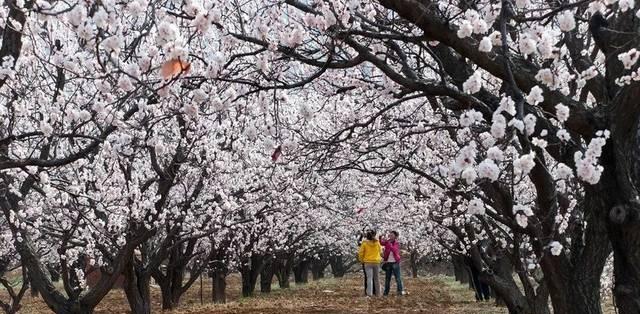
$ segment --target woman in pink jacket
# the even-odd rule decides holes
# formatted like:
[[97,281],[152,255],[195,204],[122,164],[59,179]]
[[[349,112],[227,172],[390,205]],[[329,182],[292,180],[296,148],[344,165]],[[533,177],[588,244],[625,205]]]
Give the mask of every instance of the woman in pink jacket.
[[384,295],[387,296],[389,294],[391,277],[394,275],[397,287],[397,295],[403,295],[403,285],[401,276],[400,261],[400,247],[397,239],[399,235],[397,231],[391,231],[388,236],[388,239],[380,239],[380,244],[384,247],[383,260],[383,268],[385,271]]

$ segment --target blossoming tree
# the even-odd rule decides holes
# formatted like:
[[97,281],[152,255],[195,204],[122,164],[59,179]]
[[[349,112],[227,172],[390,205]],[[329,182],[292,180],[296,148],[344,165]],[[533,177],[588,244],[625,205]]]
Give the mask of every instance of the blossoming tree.
[[[613,253],[616,304],[621,313],[640,313],[640,204],[638,200],[638,110],[634,100],[638,91],[637,9],[633,0],[546,1],[526,0],[433,1],[429,0],[264,0],[243,2],[211,0],[159,1],[68,1],[6,0],[0,8],[0,180],[0,207],[26,275],[51,309],[59,313],[90,313],[123,273],[127,278],[126,291],[133,311],[149,313],[149,282],[152,275],[161,284],[167,309],[175,306],[192,281],[183,280],[187,266],[194,275],[215,264],[215,283],[221,287],[229,268],[243,272],[248,295],[260,276],[270,277],[267,265],[285,265],[283,275],[295,264],[299,268],[333,244],[352,236],[348,223],[394,221],[389,227],[407,224],[428,232],[446,251],[467,256],[514,313],[549,313],[549,298],[555,313],[600,313],[600,279],[608,256]],[[87,265],[101,268],[103,275],[92,288],[83,283]],[[65,291],[56,290],[46,265],[58,264]],[[367,208],[360,216],[350,211]],[[516,270],[520,284],[510,275]]]

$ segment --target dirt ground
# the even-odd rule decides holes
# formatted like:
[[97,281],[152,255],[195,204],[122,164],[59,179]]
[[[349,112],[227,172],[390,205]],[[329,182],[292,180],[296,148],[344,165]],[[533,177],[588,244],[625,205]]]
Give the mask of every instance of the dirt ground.
[[[240,298],[239,279],[236,275],[229,277],[227,296],[230,303],[223,305],[211,305],[211,287],[208,281],[203,282],[203,304],[200,303],[200,281],[196,282],[183,299],[180,309],[171,313],[177,314],[242,313],[252,314],[297,313],[419,313],[444,314],[459,313],[463,314],[496,313],[506,313],[506,309],[494,307],[492,302],[486,303],[476,303],[471,292],[465,287],[459,285],[447,277],[405,278],[405,286],[410,295],[399,297],[394,295],[384,298],[367,298],[363,296],[361,277],[355,275],[340,279],[329,278],[303,285],[293,285],[290,289],[280,290],[275,283],[271,294],[262,294],[257,291],[256,296],[249,298]],[[96,314],[130,313],[123,290],[113,290],[96,309]],[[37,314],[52,313],[40,299],[26,296],[21,313]],[[161,313],[159,289],[153,288],[153,313]]]
[[457,287],[443,278],[435,278],[405,279],[408,295],[400,297],[395,296],[393,291],[391,297],[373,298],[367,298],[363,296],[361,277],[349,277],[342,279],[326,279],[322,281],[311,283],[304,287],[298,287],[288,291],[277,290],[269,296],[260,295],[254,298],[241,300],[222,306],[216,305],[196,306],[176,312],[181,314],[230,313],[272,314],[279,313],[419,313],[445,314],[458,313],[464,314],[495,313],[506,313],[506,309],[495,308],[492,303],[476,303],[471,292],[461,287]]

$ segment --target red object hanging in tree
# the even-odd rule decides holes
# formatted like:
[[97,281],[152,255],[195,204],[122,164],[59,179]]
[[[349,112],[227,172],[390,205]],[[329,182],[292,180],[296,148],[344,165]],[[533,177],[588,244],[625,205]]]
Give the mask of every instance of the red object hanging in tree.
[[280,156],[282,152],[282,149],[280,144],[274,151],[271,157],[273,162],[276,162]]
[[190,63],[183,61],[179,59],[172,59],[164,63],[161,68],[161,75],[165,80],[169,80],[184,73],[187,73],[190,69]]

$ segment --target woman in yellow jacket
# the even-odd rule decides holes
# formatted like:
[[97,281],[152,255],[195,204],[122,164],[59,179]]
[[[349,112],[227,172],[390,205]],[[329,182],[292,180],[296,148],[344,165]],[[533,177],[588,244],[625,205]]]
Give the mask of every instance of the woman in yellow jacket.
[[379,266],[382,260],[382,248],[376,236],[376,231],[370,230],[366,235],[366,240],[362,242],[359,249],[358,256],[359,261],[365,265],[365,275],[367,280],[366,289],[367,296],[372,296],[375,290],[376,296],[380,296],[379,273]]

